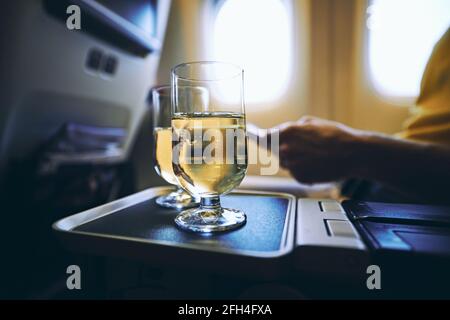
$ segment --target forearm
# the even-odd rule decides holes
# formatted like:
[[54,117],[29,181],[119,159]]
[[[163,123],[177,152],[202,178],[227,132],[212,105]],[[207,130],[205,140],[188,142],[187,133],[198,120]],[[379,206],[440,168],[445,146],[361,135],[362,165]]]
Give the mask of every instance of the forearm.
[[356,161],[354,165],[355,169],[355,175],[361,178],[377,181],[395,188],[418,198],[438,202],[450,202],[450,148],[445,146],[429,143],[414,142],[376,134],[368,134],[361,137],[357,147],[355,149],[358,154],[355,157]]

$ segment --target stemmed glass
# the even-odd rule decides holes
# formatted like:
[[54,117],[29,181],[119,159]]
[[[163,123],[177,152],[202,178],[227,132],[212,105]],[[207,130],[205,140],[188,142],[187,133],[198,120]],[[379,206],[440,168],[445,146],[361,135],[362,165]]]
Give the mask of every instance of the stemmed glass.
[[[243,93],[243,70],[235,65],[218,62],[193,62],[179,65],[172,69],[172,104],[173,112],[172,116],[173,142],[173,170],[181,187],[192,195],[201,199],[199,207],[181,212],[174,221],[180,228],[196,232],[211,232],[228,230],[239,227],[245,223],[246,217],[245,213],[238,209],[221,207],[220,196],[229,192],[240,184],[246,173],[247,167],[247,144],[245,128],[245,117]],[[208,92],[208,104],[198,103],[191,91],[200,87]]]
[[170,184],[177,186],[177,190],[161,196],[156,199],[156,203],[163,207],[174,208],[179,210],[199,205],[198,201],[185,192],[178,186],[178,182],[173,172],[172,163],[172,134],[171,121],[172,117],[171,102],[171,86],[161,86],[152,89],[152,106],[151,113],[153,125],[154,146],[153,153],[153,157],[155,165],[155,169],[160,176]]

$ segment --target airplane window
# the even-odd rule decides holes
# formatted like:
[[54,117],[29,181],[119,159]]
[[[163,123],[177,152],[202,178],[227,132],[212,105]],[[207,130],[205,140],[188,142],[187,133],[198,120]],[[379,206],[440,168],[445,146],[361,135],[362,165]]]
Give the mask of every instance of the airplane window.
[[372,0],[367,10],[368,46],[368,58],[371,77],[376,91],[385,96],[410,98],[418,96],[422,74],[434,45],[450,25],[450,1],[446,0]]
[[258,103],[261,107],[265,106],[272,107],[268,103],[280,97],[286,88],[289,80],[291,67],[291,33],[290,22],[287,8],[282,0],[226,0],[219,2],[220,6],[214,21],[213,56],[218,60],[232,62],[244,68],[246,103]]

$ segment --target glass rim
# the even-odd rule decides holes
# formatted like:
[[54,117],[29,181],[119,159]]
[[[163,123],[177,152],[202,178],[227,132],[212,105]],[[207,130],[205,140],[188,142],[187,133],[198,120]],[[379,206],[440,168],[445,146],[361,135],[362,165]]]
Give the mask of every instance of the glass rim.
[[163,91],[168,89],[169,91],[168,95],[170,96],[171,94],[171,85],[160,85],[153,87],[151,90],[152,93],[157,93],[164,96],[167,94],[162,93]]
[[[212,60],[208,61],[197,61],[187,62],[181,63],[175,66],[171,69],[171,74],[172,76],[182,80],[196,82],[211,82],[227,80],[235,78],[244,74],[244,72],[243,68],[236,64],[228,62]],[[200,65],[202,64],[217,64],[226,65],[234,68],[238,71],[231,76],[217,79],[203,79],[189,78],[181,76],[176,73],[176,70],[190,65]]]

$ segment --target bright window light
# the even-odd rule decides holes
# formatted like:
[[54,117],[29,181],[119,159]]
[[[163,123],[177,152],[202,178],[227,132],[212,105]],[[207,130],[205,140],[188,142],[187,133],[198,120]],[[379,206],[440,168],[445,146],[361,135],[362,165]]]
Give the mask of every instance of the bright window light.
[[368,48],[370,72],[376,90],[383,95],[395,97],[415,97],[419,95],[421,77],[434,45],[448,28],[450,24],[450,0],[373,0],[367,10],[368,15],[367,24],[369,31],[369,41]]
[[272,107],[267,102],[273,101],[283,94],[289,81],[291,66],[291,34],[290,21],[287,9],[282,0],[225,0],[219,10],[214,25],[213,53],[215,59],[234,63],[244,68],[245,90],[246,103],[258,103],[262,107]]

